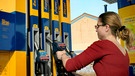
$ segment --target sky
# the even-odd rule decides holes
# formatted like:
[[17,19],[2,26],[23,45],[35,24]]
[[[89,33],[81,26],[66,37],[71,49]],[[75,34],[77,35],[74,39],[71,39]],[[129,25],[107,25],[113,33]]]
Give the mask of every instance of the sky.
[[71,16],[71,20],[72,20],[77,17],[83,14],[83,13],[87,13],[91,15],[96,16],[98,17],[101,13],[105,12],[104,7],[105,3],[107,6],[107,11],[113,11],[117,13],[118,13],[118,8],[117,3],[109,4],[101,0],[70,0],[70,6]]

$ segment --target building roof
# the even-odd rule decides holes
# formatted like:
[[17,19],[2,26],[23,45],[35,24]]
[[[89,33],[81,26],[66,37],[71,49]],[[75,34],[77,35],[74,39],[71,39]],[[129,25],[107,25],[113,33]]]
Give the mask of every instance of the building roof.
[[71,25],[72,24],[85,17],[86,17],[96,20],[98,19],[98,17],[85,13],[83,13],[83,14],[77,17],[71,21]]
[[110,4],[116,3],[118,1],[116,0],[102,0]]

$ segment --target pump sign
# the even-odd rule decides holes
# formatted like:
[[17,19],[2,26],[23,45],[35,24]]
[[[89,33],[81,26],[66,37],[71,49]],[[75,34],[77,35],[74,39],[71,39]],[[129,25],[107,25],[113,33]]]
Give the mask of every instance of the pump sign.
[[15,34],[14,31],[14,18],[13,20],[14,16],[15,15],[3,12],[0,12],[0,50],[13,50],[13,46],[15,45],[12,45],[12,42],[15,42],[13,38]]
[[32,5],[33,9],[39,10],[38,9],[38,0],[32,0]]

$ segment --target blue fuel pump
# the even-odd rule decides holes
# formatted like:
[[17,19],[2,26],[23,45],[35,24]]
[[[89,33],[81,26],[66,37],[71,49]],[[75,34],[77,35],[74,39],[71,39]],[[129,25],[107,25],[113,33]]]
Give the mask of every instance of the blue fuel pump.
[[[36,41],[34,44],[36,49],[36,56],[35,69],[35,74],[38,76],[38,75],[47,74],[47,71],[49,70],[45,70],[44,66],[45,67],[46,66],[47,69],[48,65],[47,67],[46,64],[48,63],[49,59],[49,55],[47,55],[47,52],[43,50],[38,48]],[[46,73],[45,74],[45,72],[46,72]]]
[[73,57],[77,56],[76,55],[73,51],[69,51],[67,47],[66,48],[66,44],[56,40],[52,41],[50,38],[46,38],[48,42],[49,41],[52,45],[53,47],[53,51],[52,52],[54,56],[56,65],[57,67],[57,76],[76,76],[70,72],[67,72],[62,63],[62,61],[57,58],[56,53],[57,51],[61,51],[65,50],[66,51],[68,56]]

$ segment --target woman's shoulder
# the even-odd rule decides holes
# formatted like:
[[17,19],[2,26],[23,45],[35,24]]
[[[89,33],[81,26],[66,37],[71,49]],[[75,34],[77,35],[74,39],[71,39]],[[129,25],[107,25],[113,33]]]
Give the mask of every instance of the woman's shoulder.
[[110,48],[110,46],[114,48],[115,47],[114,43],[108,40],[97,40],[99,41],[95,41],[92,45],[104,48]]
[[107,40],[97,40],[99,41],[95,41],[90,47],[91,48],[95,48],[93,49],[97,48],[96,49],[106,50],[115,49],[116,47],[115,46],[111,41]]
[[100,40],[93,42],[96,44],[110,44],[111,43],[112,45],[112,42],[108,40]]

